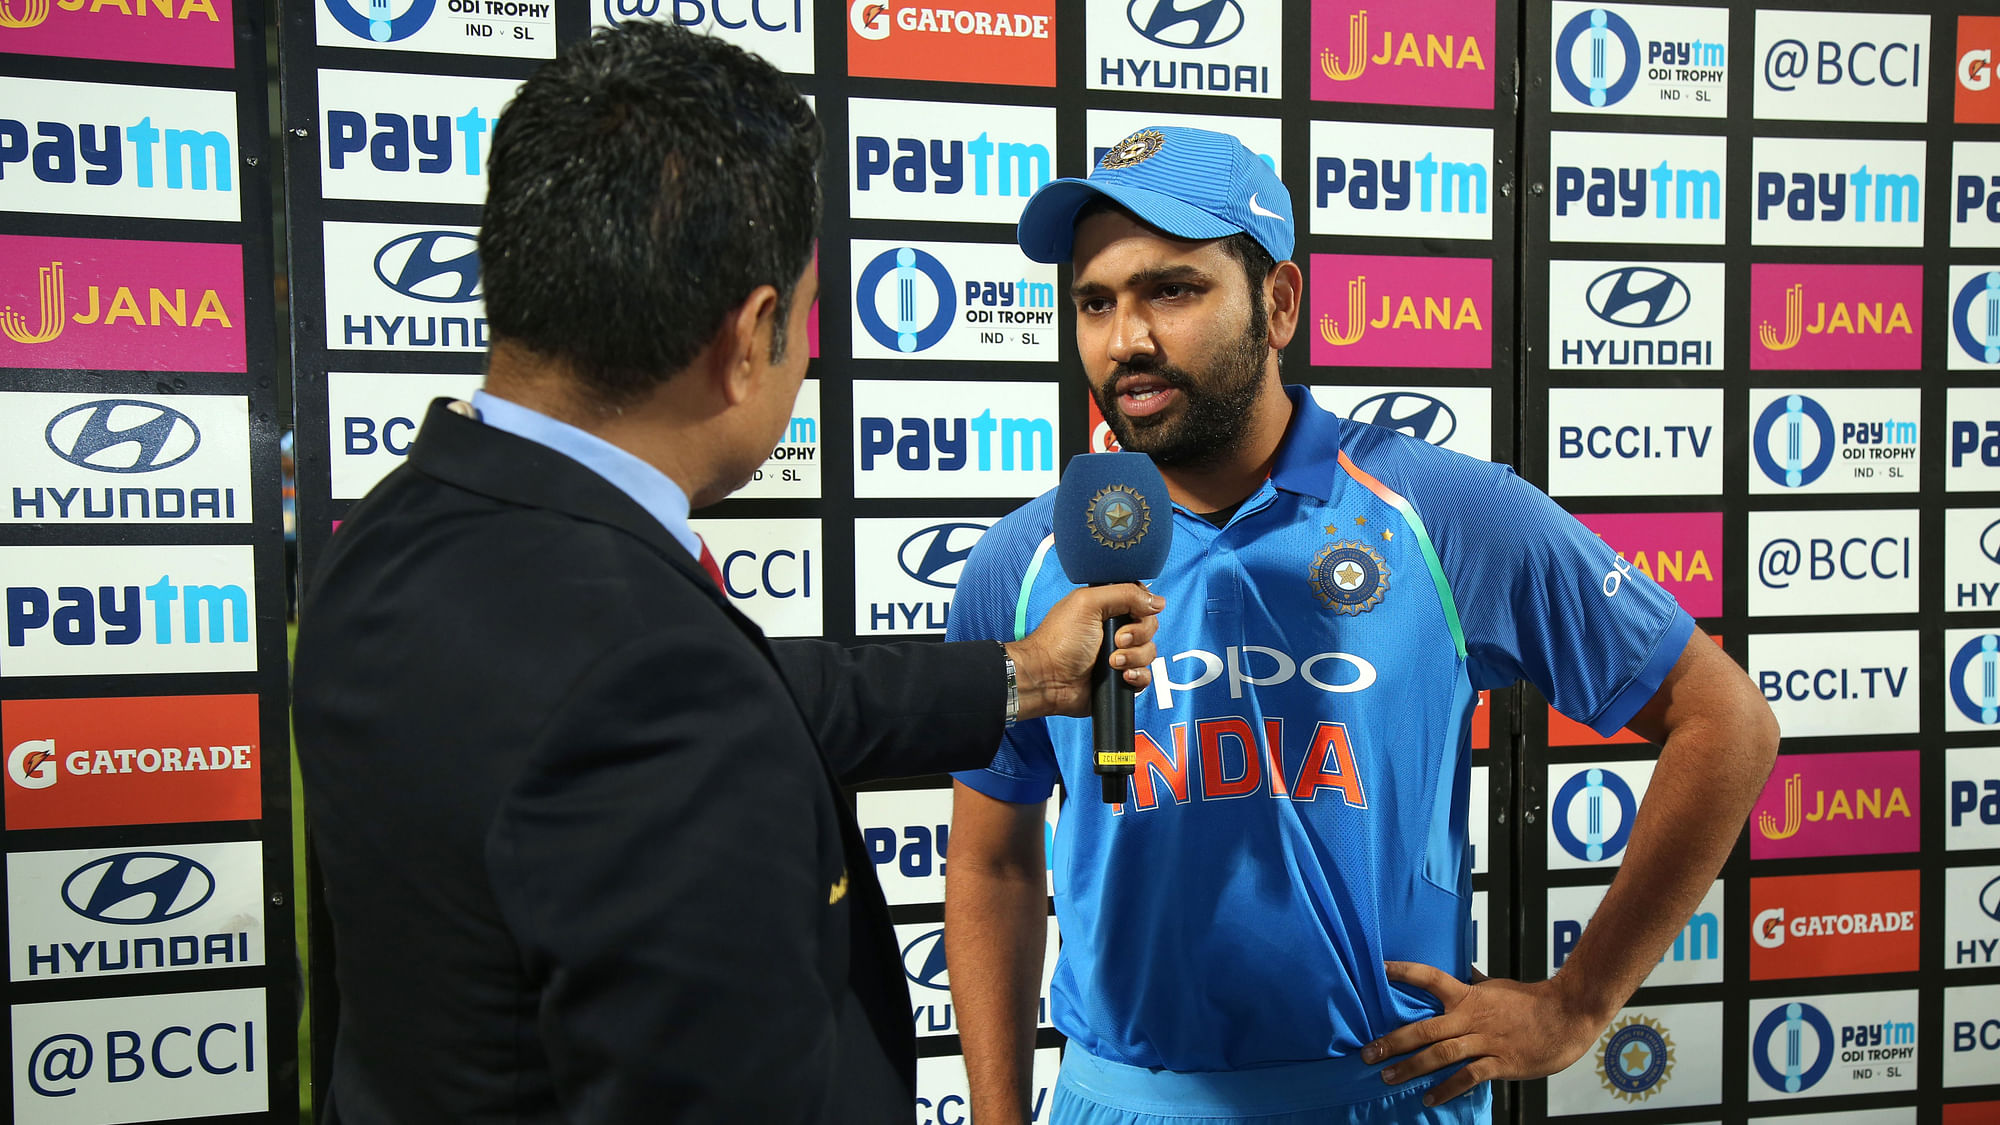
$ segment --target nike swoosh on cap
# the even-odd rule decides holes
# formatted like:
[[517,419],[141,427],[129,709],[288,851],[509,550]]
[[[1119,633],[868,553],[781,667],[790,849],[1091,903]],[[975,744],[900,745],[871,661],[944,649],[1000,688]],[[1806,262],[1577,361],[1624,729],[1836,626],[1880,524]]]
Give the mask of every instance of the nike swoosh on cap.
[[1257,195],[1253,193],[1249,201],[1249,208],[1255,214],[1285,222],[1284,217],[1259,205]]

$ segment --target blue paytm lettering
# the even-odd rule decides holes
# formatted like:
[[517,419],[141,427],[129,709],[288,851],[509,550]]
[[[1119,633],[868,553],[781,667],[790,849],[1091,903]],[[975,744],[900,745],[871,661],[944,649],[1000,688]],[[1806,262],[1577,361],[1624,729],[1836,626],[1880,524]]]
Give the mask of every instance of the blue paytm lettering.
[[1027,198],[1053,178],[1053,159],[1047,145],[992,137],[984,130],[967,139],[856,136],[854,158],[856,184],[858,191],[887,190],[912,194],[993,196]]
[[8,586],[5,599],[7,648],[19,648],[45,633],[63,646],[124,646],[146,642],[157,645],[242,644],[250,641],[249,598],[244,587],[234,584],[181,584],[164,574],[148,586],[59,586],[52,591],[40,586]]
[[1795,222],[1920,223],[1921,181],[1918,175],[1870,171],[1865,163],[1846,173],[1759,171],[1756,178],[1757,220],[1768,220],[1776,210]]
[[1419,213],[1487,214],[1489,171],[1480,161],[1441,161],[1429,152],[1419,159],[1393,159],[1322,157],[1316,161],[1316,207],[1326,207],[1334,196],[1344,196],[1347,207],[1357,210],[1409,211],[1413,203]]
[[127,124],[41,120],[28,121],[0,115],[0,176],[28,174],[45,183],[111,186],[128,182],[141,189],[232,192],[234,155],[228,137],[220,131],[181,128],[147,115]]
[[1652,167],[1558,166],[1555,172],[1555,215],[1568,216],[1574,209],[1595,217],[1719,220],[1722,206],[1722,177],[1715,169],[1678,167],[1664,158]]
[[476,105],[454,115],[446,113],[435,114],[378,112],[371,117],[352,110],[330,109],[326,111],[327,155],[328,167],[335,172],[347,168],[348,162],[365,160],[378,171],[397,173],[413,171],[424,174],[445,174],[456,168],[464,175],[476,177],[483,173],[484,138],[498,120],[495,114],[484,114]]
[[[1564,711],[1610,734],[1646,703],[1691,636],[1693,623],[1668,594],[1506,467],[1473,460],[1385,429],[1338,420],[1293,386],[1294,418],[1273,474],[1221,529],[1176,507],[1172,556],[1153,588],[1165,598],[1152,685],[1136,701],[1136,768],[1128,805],[1067,801],[1050,859],[1063,944],[1051,994],[1053,1023],[1091,1054],[1130,1065],[1204,1071],[1358,1054],[1361,1044],[1436,1009],[1427,996],[1388,984],[1383,959],[1422,960],[1464,978],[1474,950],[1468,839],[1470,721],[1479,691],[1530,678]],[[1050,548],[1052,492],[1005,518],[972,550],[948,621],[951,639],[1012,638],[1032,628],[1071,585]],[[1088,719],[1056,718],[1015,724],[989,769],[956,776],[1001,801],[1040,802],[1060,779],[1072,793],[1095,794]]]
[[1047,472],[1054,468],[1054,424],[1047,418],[994,417],[989,407],[973,418],[863,417],[860,421],[860,467],[865,473],[892,459],[895,467],[909,471],[998,471]]

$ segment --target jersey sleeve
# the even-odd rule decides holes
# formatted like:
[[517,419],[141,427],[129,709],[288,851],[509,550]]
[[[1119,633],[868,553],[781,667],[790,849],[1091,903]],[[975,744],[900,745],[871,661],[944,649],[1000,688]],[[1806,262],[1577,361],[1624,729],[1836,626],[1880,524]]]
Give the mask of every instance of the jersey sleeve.
[[[975,545],[962,570],[947,621],[947,640],[988,640],[1003,642],[1019,639],[1039,621],[1026,619],[1026,598],[1039,544],[1012,524],[1019,516],[995,526]],[[1013,803],[1041,803],[1051,795],[1059,775],[1045,721],[1036,719],[1017,722],[1005,730],[999,748],[988,768],[952,773],[954,778],[986,795]],[[1046,561],[1053,566],[1052,551]]]
[[1436,515],[1425,518],[1462,618],[1472,686],[1477,690],[1504,687],[1524,678],[1534,684],[1557,710],[1607,737],[1621,729],[1651,698],[1691,637],[1695,622],[1664,588],[1620,557],[1601,538],[1505,465],[1481,465],[1426,494]]

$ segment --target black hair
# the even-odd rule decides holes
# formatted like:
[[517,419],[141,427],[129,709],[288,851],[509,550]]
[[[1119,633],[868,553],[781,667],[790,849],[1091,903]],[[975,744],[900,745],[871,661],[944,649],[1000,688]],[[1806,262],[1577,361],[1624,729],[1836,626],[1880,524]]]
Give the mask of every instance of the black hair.
[[793,291],[813,252],[822,211],[817,175],[824,142],[817,118],[789,80],[768,63],[728,43],[660,22],[634,21],[576,44],[534,73],[499,117],[488,167],[488,195],[479,242],[487,317],[493,336],[564,364],[593,399],[614,407],[641,397],[691,362],[753,289],[770,283],[778,294],[770,360],[781,359]]

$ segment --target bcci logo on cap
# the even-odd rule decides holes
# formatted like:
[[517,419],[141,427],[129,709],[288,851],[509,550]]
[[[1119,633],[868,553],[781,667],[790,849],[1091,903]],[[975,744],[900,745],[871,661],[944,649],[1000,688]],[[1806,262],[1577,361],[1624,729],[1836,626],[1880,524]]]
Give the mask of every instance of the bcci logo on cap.
[[[1752,1055],[1755,1068],[1760,1079],[1773,1089],[1793,1094],[1808,1089],[1825,1077],[1834,1059],[1835,1043],[1833,1030],[1827,1017],[1812,1005],[1793,1002],[1775,1009],[1766,1016],[1753,1036]],[[1817,1040],[1812,1049],[1813,1058],[1809,1063],[1805,1058],[1804,1031],[1810,1028]],[[1773,1059],[1773,1041],[1779,1034],[1783,1029],[1782,1068]]]
[[1114,484],[1100,489],[1093,497],[1085,511],[1086,524],[1092,536],[1099,544],[1112,549],[1123,549],[1135,546],[1145,538],[1150,528],[1150,507],[1146,500],[1135,490],[1126,485]]
[[[1823,475],[1833,459],[1835,446],[1835,427],[1826,409],[1813,399],[1802,395],[1793,394],[1774,401],[1763,411],[1753,429],[1753,451],[1757,465],[1770,480],[1790,488],[1808,486]],[[1806,427],[1809,422],[1817,439],[1809,459],[1806,453]]]
[[[1553,62],[1558,79],[1573,98],[1598,108],[1617,103],[1631,93],[1642,69],[1638,39],[1629,23],[1619,14],[1600,8],[1579,13],[1567,23],[1557,41]],[[1584,42],[1588,61],[1578,68],[1578,42]]]
[[1134,133],[1107,150],[1097,166],[1102,169],[1119,169],[1139,164],[1157,154],[1164,144],[1165,137],[1158,131],[1149,129]]
[[1597,1072],[1603,1087],[1619,1100],[1636,1103],[1647,1100],[1661,1089],[1670,1078],[1674,1065],[1674,1044],[1659,1022],[1643,1015],[1632,1015],[1615,1025],[1601,1041],[1597,1057]]
[[1309,571],[1312,588],[1323,607],[1341,615],[1357,615],[1372,609],[1381,602],[1389,586],[1390,569],[1379,553],[1370,547],[1355,541],[1341,541],[1324,547],[1314,558]]
[[1987,634],[1971,638],[1960,647],[1953,659],[1948,679],[1952,702],[1966,718],[1982,725],[1990,726],[2000,721],[2000,636]]
[[1954,339],[1963,354],[1982,364],[2000,364],[2000,270],[1979,273],[1961,287],[1953,303],[1951,325]]
[[[857,283],[856,310],[865,331],[882,346],[906,353],[921,351],[936,345],[951,328],[957,307],[953,279],[940,261],[928,252],[910,247],[901,247],[878,254],[864,269]],[[895,280],[895,323],[893,327],[883,316],[877,301],[880,288],[893,272]],[[920,290],[919,277],[928,283],[928,294]],[[925,320],[922,314],[927,306],[931,315]]]
[[[1551,827],[1559,846],[1576,860],[1595,862],[1616,857],[1627,844],[1638,807],[1637,799],[1627,782],[1615,772],[1594,768],[1573,774],[1556,795],[1551,812]],[[1617,816],[1616,825],[1607,831],[1606,797],[1616,804]],[[1575,805],[1582,798],[1582,831],[1579,835]]]
[[355,36],[379,43],[397,42],[407,38],[422,28],[434,12],[436,0],[412,0],[401,14],[391,16],[391,0],[371,0],[363,5],[367,10],[365,15],[348,0],[323,0],[328,11],[343,28]]

